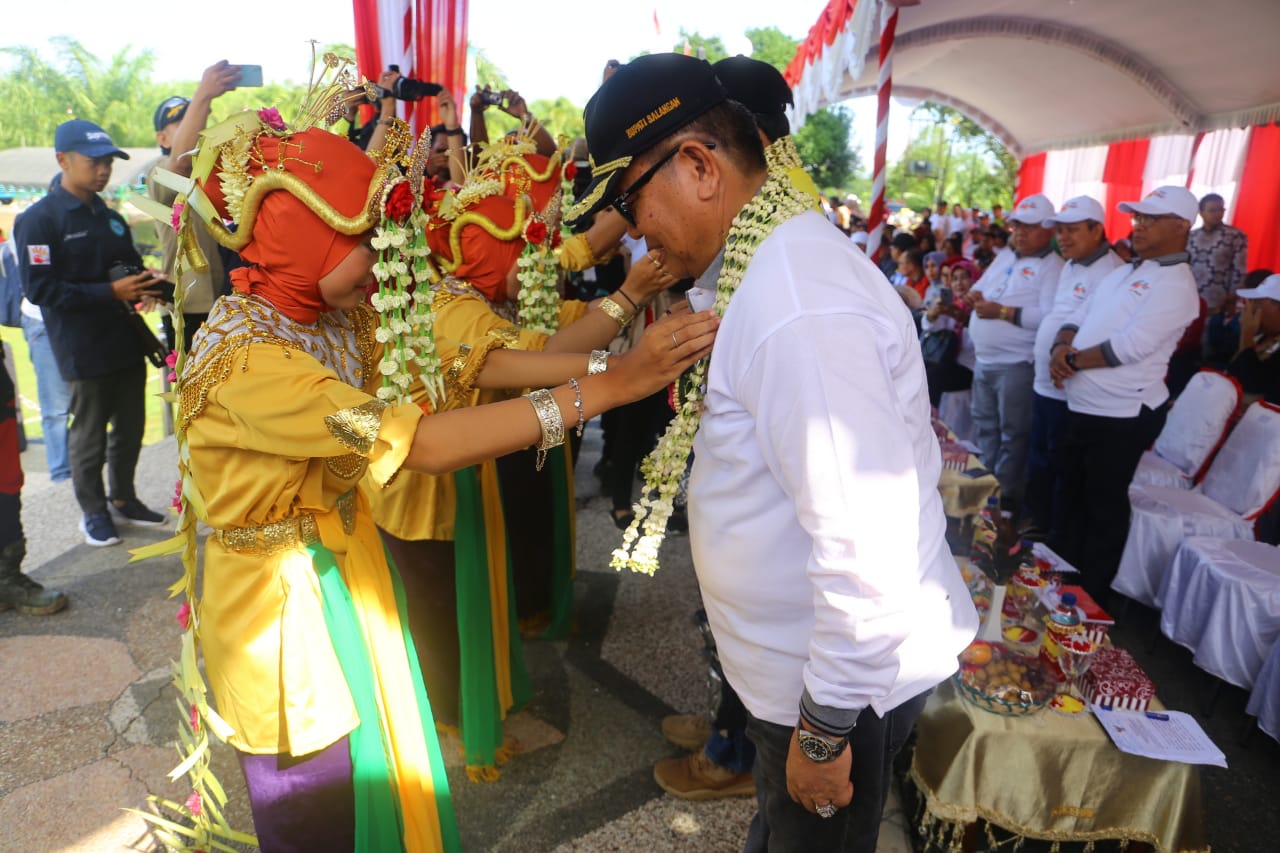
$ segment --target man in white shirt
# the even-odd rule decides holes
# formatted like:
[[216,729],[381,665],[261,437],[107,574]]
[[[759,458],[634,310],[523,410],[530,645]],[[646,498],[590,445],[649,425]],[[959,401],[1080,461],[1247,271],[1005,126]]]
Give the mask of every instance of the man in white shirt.
[[1186,251],[1188,232],[1197,215],[1197,200],[1185,187],[1167,186],[1158,188],[1141,201],[1120,203],[1119,211],[1133,214],[1135,260],[1104,277],[1079,311],[1060,327],[1053,345],[1051,373],[1066,391],[1069,413],[1058,459],[1060,487],[1051,537],[1052,547],[1081,570],[1084,586],[1096,599],[1105,594],[1115,573],[1127,536],[1130,512],[1127,490],[1142,453],[1155,440],[1164,424],[1169,394],[1164,382],[1170,358],[1185,328],[1198,316],[1199,298]]
[[976,356],[971,405],[977,443],[984,463],[1000,481],[1002,507],[1015,512],[1020,508],[1026,481],[1034,372],[1034,345],[1038,326],[1051,307],[1063,261],[1051,250],[1052,231],[1044,223],[1054,210],[1046,196],[1038,194],[1021,200],[1009,218],[1012,228],[1010,248],[999,253],[970,292],[969,301],[975,306],[968,325]]
[[1091,197],[1081,196],[1067,200],[1057,214],[1045,220],[1044,224],[1055,229],[1059,249],[1066,261],[1057,283],[1052,307],[1037,329],[1035,341],[1035,368],[1026,498],[1026,509],[1037,533],[1047,534],[1053,520],[1053,504],[1057,488],[1057,470],[1054,459],[1067,417],[1067,393],[1054,384],[1050,371],[1051,349],[1058,330],[1068,319],[1078,313],[1098,281],[1123,263],[1107,242],[1103,224],[1105,217],[1101,204]]
[[[676,54],[642,56],[623,68],[593,97],[585,112],[586,137],[598,167],[571,220],[612,203],[665,259],[673,276],[699,277],[724,254],[723,287],[746,265],[711,358],[690,486],[690,536],[698,578],[724,672],[750,714],[747,733],[757,748],[754,772],[759,808],[747,841],[747,851],[874,851],[893,756],[909,733],[929,689],[956,670],[956,657],[977,631],[976,615],[946,545],[937,481],[942,463],[930,423],[923,364],[911,316],[872,262],[803,201],[781,202],[785,178],[769,178],[751,115],[729,100],[707,64]],[[723,252],[726,240],[738,247],[759,241],[748,262]],[[748,204],[761,215],[748,229],[732,224]]]

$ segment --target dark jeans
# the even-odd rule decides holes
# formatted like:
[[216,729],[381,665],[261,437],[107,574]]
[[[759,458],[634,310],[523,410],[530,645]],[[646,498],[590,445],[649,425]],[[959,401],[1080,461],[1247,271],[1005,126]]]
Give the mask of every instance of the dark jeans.
[[15,389],[0,355],[0,549],[24,538],[21,520],[21,490],[24,483],[24,475],[21,465]]
[[1154,442],[1165,422],[1167,405],[1154,410],[1144,406],[1138,415],[1130,418],[1113,418],[1069,412],[1057,459],[1060,487],[1055,505],[1055,517],[1050,540],[1052,548],[1081,571],[1082,586],[1096,599],[1107,594],[1122,555],[1130,524],[1128,488],[1143,452]]
[[400,575],[405,592],[408,624],[416,648],[434,719],[448,725],[457,725],[460,713],[460,656],[456,594],[456,576],[454,542],[439,540],[402,540],[380,529],[381,537]]
[[344,737],[325,749],[305,756],[237,754],[245,777],[260,850],[264,853],[282,853],[289,851],[312,853],[348,853],[355,848],[355,809],[349,741]]
[[1025,497],[1025,509],[1037,525],[1046,531],[1052,526],[1054,505],[1058,488],[1058,471],[1056,465],[1056,454],[1065,430],[1068,408],[1065,401],[1043,396],[1033,392],[1031,429],[1028,459],[1028,479]]
[[667,388],[615,410],[610,443],[611,470],[609,486],[614,511],[630,510],[637,469],[642,459],[653,450],[659,437],[675,414],[668,403]]
[[750,826],[745,848],[746,853],[875,853],[879,829],[890,783],[893,759],[907,739],[928,697],[927,691],[890,711],[883,719],[868,707],[862,711],[850,736],[852,763],[850,778],[855,791],[851,803],[826,820],[812,813],[791,799],[786,786],[785,767],[794,729],[750,718],[747,725],[747,734],[758,750],[753,772],[757,791],[758,810]]
[[931,405],[935,408],[939,406],[942,393],[970,390],[974,379],[972,370],[952,360],[944,362],[925,362],[926,377]]
[[73,484],[76,498],[84,514],[108,512],[106,493],[103,488],[102,471],[104,460],[107,466],[111,498],[121,500],[135,499],[134,476],[144,432],[146,367],[140,360],[137,365],[94,378],[67,382],[71,393],[70,411],[72,419],[68,439]]

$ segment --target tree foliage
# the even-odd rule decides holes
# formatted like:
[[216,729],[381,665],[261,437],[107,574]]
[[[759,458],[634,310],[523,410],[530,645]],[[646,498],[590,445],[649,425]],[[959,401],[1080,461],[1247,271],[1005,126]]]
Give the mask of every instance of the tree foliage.
[[[901,200],[914,208],[931,207],[938,198],[987,209],[996,202],[1010,207],[1019,164],[997,138],[955,109],[932,102],[923,102],[911,112],[913,135],[901,159],[891,166],[886,177],[886,192],[890,198]],[[929,175],[913,175],[908,167],[912,161],[925,161],[933,165]]]
[[783,73],[795,55],[799,42],[775,27],[747,29],[745,33],[752,46],[752,58],[767,62]]
[[846,188],[857,172],[862,171],[860,151],[851,145],[852,114],[843,106],[832,106],[819,111],[809,116],[804,126],[794,134],[794,140],[804,165],[818,186],[824,188]]
[[688,48],[691,55],[702,58],[713,64],[729,56],[722,39],[718,36],[706,37],[696,32],[690,33],[682,27],[679,32],[679,41],[672,48],[672,52],[683,53]]

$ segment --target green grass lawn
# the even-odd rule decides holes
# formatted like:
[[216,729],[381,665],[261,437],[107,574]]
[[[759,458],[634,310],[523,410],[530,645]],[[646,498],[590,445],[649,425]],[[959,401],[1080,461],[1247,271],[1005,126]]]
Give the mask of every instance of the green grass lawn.
[[[0,327],[0,339],[11,347],[13,361],[10,367],[16,381],[21,419],[28,439],[42,437],[42,427],[35,374],[23,333],[20,328]],[[164,422],[162,416],[165,403],[158,396],[162,390],[161,371],[148,365],[148,374],[146,404],[146,430],[144,436],[144,444],[156,443],[165,437]],[[159,330],[158,314],[147,318]]]

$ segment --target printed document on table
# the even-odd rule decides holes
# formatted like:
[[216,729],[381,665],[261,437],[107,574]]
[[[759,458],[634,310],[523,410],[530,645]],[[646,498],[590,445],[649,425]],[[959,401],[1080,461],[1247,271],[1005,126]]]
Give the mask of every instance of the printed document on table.
[[1034,556],[1045,560],[1050,564],[1051,570],[1064,573],[1077,573],[1078,569],[1068,562],[1042,542],[1037,542],[1033,544],[1032,551]]
[[1094,703],[1090,708],[1118,748],[1127,753],[1162,760],[1227,767],[1225,755],[1208,737],[1193,717],[1185,713],[1170,710],[1139,712],[1115,710]]

